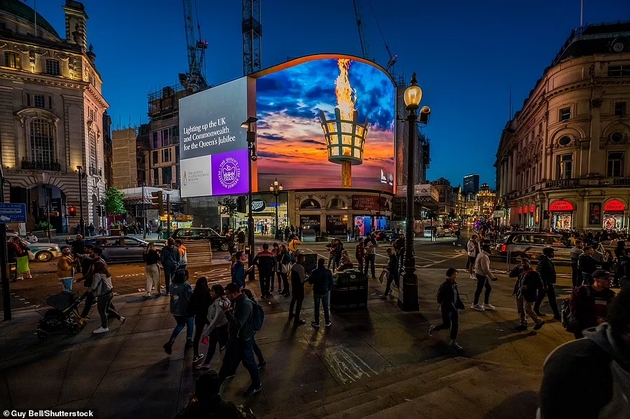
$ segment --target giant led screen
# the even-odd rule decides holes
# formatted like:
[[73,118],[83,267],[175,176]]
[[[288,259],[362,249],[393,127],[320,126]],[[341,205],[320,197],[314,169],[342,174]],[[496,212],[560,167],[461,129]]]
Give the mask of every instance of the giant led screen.
[[394,154],[395,144],[395,89],[389,76],[381,69],[369,64],[342,56],[337,58],[325,58],[308,61],[259,77],[256,82],[256,100],[258,124],[258,190],[263,191],[277,178],[286,189],[341,188],[341,166],[339,157],[336,163],[329,161],[326,141],[320,119],[320,110],[328,121],[335,118],[335,108],[340,108],[341,119],[350,120],[354,114],[359,124],[364,124],[367,117],[368,126],[361,163],[354,161],[352,168],[352,187],[382,190],[392,192],[395,166]]

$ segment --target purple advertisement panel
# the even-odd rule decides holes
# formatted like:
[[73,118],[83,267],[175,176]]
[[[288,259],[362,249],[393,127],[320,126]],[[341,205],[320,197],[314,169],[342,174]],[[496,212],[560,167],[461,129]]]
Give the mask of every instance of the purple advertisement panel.
[[248,163],[248,149],[244,149],[225,153],[211,155],[212,185],[212,195],[235,195],[248,193],[249,186]]

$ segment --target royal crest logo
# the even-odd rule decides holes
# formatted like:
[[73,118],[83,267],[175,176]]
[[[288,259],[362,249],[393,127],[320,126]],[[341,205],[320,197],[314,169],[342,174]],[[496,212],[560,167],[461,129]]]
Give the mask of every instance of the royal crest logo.
[[221,163],[219,167],[218,174],[219,181],[224,188],[230,189],[237,185],[240,178],[240,173],[241,173],[238,161],[231,157],[226,157]]

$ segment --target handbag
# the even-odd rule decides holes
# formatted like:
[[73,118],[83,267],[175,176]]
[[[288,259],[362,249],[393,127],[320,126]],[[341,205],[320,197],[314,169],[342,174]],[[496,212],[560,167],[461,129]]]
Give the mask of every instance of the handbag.
[[283,274],[287,274],[291,273],[292,265],[291,263],[286,263],[288,264],[283,264],[282,267],[281,273]]
[[27,250],[27,252],[29,260],[35,260],[35,255],[31,250]]

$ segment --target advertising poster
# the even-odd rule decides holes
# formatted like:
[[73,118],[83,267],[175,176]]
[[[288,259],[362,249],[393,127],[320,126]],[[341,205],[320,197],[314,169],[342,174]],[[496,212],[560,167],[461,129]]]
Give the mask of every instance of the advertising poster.
[[300,228],[305,229],[311,229],[315,230],[317,234],[319,233],[321,228],[320,223],[320,215],[306,215],[300,214]]
[[342,215],[326,215],[326,233],[330,235],[345,235],[347,228],[347,223],[343,220]]
[[181,194],[182,198],[191,197],[221,195],[237,195],[247,193],[249,189],[247,131],[241,128],[241,123],[247,119],[247,78],[242,78],[181,99],[179,115],[180,143],[180,166]]
[[592,225],[599,225],[602,223],[601,216],[601,203],[597,202],[599,203],[590,203],[589,206],[589,224]]

